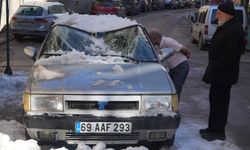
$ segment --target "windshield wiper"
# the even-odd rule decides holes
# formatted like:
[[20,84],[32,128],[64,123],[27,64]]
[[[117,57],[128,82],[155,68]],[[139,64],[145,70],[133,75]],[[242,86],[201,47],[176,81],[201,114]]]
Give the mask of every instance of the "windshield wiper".
[[61,56],[63,54],[53,53],[46,53],[41,55],[54,56]]

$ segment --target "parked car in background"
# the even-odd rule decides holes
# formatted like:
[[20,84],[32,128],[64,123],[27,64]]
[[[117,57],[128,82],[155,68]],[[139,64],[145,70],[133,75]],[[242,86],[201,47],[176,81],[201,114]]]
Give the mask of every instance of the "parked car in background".
[[[85,144],[97,144],[100,140],[108,144],[133,144],[150,145],[156,147],[164,145],[172,145],[175,138],[175,134],[180,122],[180,115],[178,111],[178,97],[173,83],[167,71],[162,65],[154,47],[151,43],[146,30],[143,26],[126,18],[118,17],[114,15],[82,15],[74,14],[69,17],[65,17],[62,21],[58,20],[46,38],[40,50],[36,52],[35,48],[24,48],[25,53],[33,59],[35,55],[36,60],[29,76],[23,98],[24,118],[24,124],[27,138],[31,138],[40,141],[84,141]],[[163,59],[169,57],[173,50],[167,49],[162,49]]]
[[164,9],[164,0],[152,0],[152,5],[153,9],[157,10],[161,10]]
[[150,11],[153,9],[152,6],[152,0],[140,0],[141,5],[140,3],[141,9],[141,11],[145,12]]
[[192,6],[192,2],[189,0],[184,0],[183,3],[184,3],[184,7],[187,8],[191,8]]
[[178,9],[179,7],[179,2],[176,0],[171,0],[171,9]]
[[[193,22],[193,24],[191,30],[191,42],[196,43],[194,42],[198,42],[199,44],[199,48],[200,50],[204,50],[206,47],[206,46],[210,44],[210,41],[216,30],[217,26],[216,16],[217,10],[218,5],[205,5],[200,8],[196,14],[191,17],[191,19]],[[240,21],[241,19],[242,24],[247,36],[247,15],[244,7],[242,6],[235,6],[236,13],[236,17],[238,17]],[[247,42],[248,41],[244,42],[247,43]]]
[[28,35],[31,36],[45,36],[50,29],[53,24],[54,24],[54,20],[63,15],[67,15],[71,14],[71,10],[70,12],[62,3],[56,2],[30,2],[24,4],[20,6],[12,17],[10,23],[10,28],[12,33],[15,37],[15,38],[19,40]]
[[182,0],[176,0],[177,2],[177,7],[180,8],[185,8],[184,3]]
[[200,8],[201,6],[201,1],[195,1],[194,4],[195,9],[196,8]]
[[115,0],[103,0],[101,1],[97,1],[93,3],[91,9],[91,13],[92,15],[103,14],[113,14],[121,17],[125,17],[126,15],[126,11],[125,7],[122,6],[120,2],[121,1]]
[[170,8],[171,9],[172,8],[172,4],[171,1],[173,0],[164,0],[164,7],[166,8]]
[[121,0],[122,4],[126,9],[126,14],[128,15],[132,15],[139,14],[141,10],[141,5],[140,0]]

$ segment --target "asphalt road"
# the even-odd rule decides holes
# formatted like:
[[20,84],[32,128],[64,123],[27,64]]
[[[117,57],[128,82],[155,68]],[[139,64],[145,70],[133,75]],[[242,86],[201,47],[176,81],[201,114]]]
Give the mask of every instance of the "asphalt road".
[[[182,119],[181,123],[191,120],[198,120],[206,123],[208,114],[208,92],[209,86],[202,82],[201,79],[207,64],[207,51],[202,51],[198,50],[198,46],[190,43],[190,25],[187,19],[188,13],[194,10],[165,10],[167,11],[145,13],[132,17],[130,17],[145,26],[148,30],[151,28],[159,28],[163,34],[174,38],[189,48],[192,52],[192,56],[190,60],[190,70],[189,75],[185,83],[182,94],[180,106],[180,110],[182,115]],[[231,101],[227,129],[226,127],[227,135],[243,150],[250,150],[250,145],[249,141],[250,137],[250,87],[250,52],[246,52],[242,57],[239,83],[232,88],[231,97]],[[23,53],[23,48],[26,46],[31,46],[39,48],[41,44],[41,39],[32,39],[28,37],[21,41],[17,41],[15,40],[10,43],[11,65],[14,73],[20,71],[29,71],[33,63],[34,62]],[[0,72],[2,72],[5,67],[5,45],[0,45]],[[6,113],[5,117],[15,119],[14,111]],[[17,116],[16,120],[20,120],[20,116]],[[0,113],[4,112],[4,110],[0,110]]]

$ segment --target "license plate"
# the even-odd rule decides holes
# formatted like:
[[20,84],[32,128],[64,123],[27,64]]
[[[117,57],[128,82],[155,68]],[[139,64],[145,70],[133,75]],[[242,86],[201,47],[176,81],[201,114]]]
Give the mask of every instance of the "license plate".
[[132,127],[132,123],[130,122],[76,122],[75,127],[76,134],[77,133],[131,133]]

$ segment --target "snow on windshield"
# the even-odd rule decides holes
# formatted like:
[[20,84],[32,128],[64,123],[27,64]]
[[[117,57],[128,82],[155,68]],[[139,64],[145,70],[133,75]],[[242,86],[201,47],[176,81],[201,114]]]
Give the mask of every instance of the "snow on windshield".
[[60,17],[54,22],[57,24],[62,24],[67,25],[84,30],[90,32],[104,32],[108,31],[113,30],[124,28],[129,26],[138,24],[137,22],[133,20],[133,21],[127,18],[122,18],[115,15],[88,15],[72,14],[72,15]]
[[128,28],[106,33],[87,33],[87,32],[71,28],[64,26],[55,26],[46,41],[44,45],[40,54],[41,58],[49,58],[47,57],[58,55],[72,51],[86,52],[84,53],[91,56],[101,55],[104,56],[110,55],[108,56],[117,56],[129,58],[133,60],[142,61],[157,61],[157,58],[151,45],[149,41],[146,37],[141,27],[137,26],[130,27]]
[[99,55],[97,56],[86,55],[84,52],[81,52],[73,50],[74,51],[63,54],[60,56],[52,56],[48,58],[42,58],[36,61],[35,65],[45,65],[62,64],[83,64],[81,63],[88,64],[93,64],[97,63],[106,64],[122,64],[127,63],[129,62],[124,62],[124,58],[118,57],[114,57],[108,56],[104,57]]

